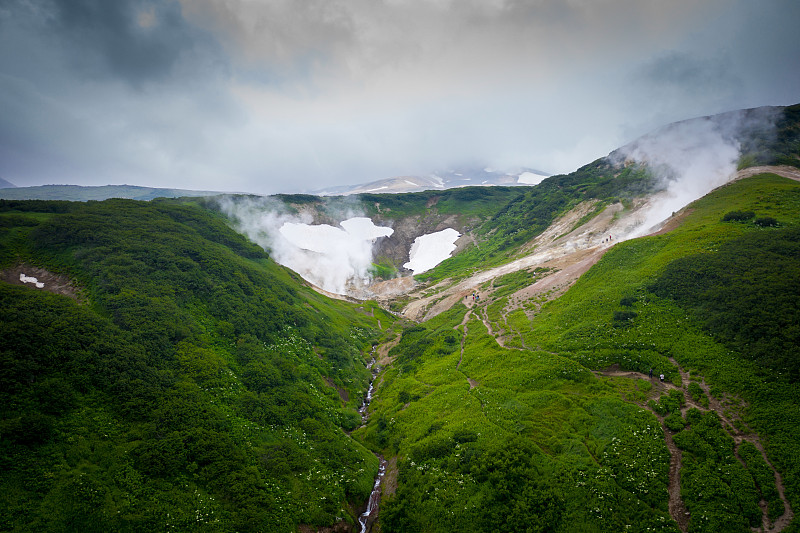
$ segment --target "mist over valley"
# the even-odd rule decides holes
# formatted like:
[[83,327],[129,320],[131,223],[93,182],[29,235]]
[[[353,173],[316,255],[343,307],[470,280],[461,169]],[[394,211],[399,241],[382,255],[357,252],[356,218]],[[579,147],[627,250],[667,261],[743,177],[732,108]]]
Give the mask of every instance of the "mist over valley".
[[[483,167],[472,176],[498,175],[508,182],[472,186],[440,176],[432,189],[388,193],[392,186],[422,187],[422,181],[404,178],[349,188],[347,195],[194,193],[130,186],[100,190],[50,187],[47,199],[0,198],[0,352],[2,356],[0,432],[0,524],[6,530],[171,530],[324,532],[489,531],[793,531],[800,502],[800,313],[800,106],[755,108],[670,123],[568,173],[548,176],[527,168],[507,174]],[[96,197],[117,193],[142,199]]]

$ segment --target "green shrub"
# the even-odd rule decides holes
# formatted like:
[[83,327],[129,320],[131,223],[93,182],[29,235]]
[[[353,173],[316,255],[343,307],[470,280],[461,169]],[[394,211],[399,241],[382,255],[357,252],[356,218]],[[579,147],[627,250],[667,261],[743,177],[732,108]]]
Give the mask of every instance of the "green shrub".
[[686,426],[687,422],[683,418],[678,412],[674,412],[665,417],[664,422],[665,426],[670,430],[674,432],[680,431]]
[[743,222],[747,221],[751,219],[755,216],[755,213],[751,211],[730,211],[723,216],[722,221],[727,222],[732,221],[739,222]]
[[623,310],[619,311],[615,311],[613,317],[614,323],[624,323],[628,322],[632,320],[638,316],[636,312],[631,310]]
[[764,217],[759,217],[754,220],[754,224],[761,227],[776,227],[779,225],[777,220],[772,217],[766,216]]

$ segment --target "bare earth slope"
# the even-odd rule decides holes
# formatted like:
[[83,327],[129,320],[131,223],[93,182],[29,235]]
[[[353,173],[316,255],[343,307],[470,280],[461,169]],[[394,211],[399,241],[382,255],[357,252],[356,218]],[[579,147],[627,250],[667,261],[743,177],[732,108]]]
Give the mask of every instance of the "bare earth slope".
[[[576,223],[594,209],[594,203],[586,202],[579,205],[551,225],[546,231],[524,246],[528,254],[507,264],[481,272],[456,283],[444,281],[433,287],[411,288],[407,278],[386,282],[381,286],[371,288],[379,299],[396,296],[400,292],[407,292],[410,301],[401,313],[404,317],[417,321],[427,320],[445,311],[480,289],[483,284],[511,272],[539,267],[552,269],[548,275],[510,297],[516,308],[533,299],[554,299],[564,292],[583,274],[598,261],[609,247],[637,229],[645,218],[644,213],[653,199],[638,201],[631,209],[623,209],[622,204],[613,204],[584,224],[575,228]],[[771,173],[800,181],[800,169],[787,166],[764,166],[742,169],[732,178],[736,180],[763,173]],[[636,234],[659,233],[674,228],[685,214],[682,210],[658,226],[641,231]]]

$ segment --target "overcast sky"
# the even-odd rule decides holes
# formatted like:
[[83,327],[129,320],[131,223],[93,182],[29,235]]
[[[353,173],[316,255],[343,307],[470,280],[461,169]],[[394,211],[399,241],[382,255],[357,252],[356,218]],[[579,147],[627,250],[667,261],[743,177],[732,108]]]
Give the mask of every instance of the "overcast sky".
[[20,186],[62,183],[93,185],[124,183],[151,186],[267,193],[300,191],[475,164],[502,169],[527,166],[553,173],[568,172],[667,122],[739,108],[800,103],[800,3],[796,0],[39,0],[0,0],[0,177]]

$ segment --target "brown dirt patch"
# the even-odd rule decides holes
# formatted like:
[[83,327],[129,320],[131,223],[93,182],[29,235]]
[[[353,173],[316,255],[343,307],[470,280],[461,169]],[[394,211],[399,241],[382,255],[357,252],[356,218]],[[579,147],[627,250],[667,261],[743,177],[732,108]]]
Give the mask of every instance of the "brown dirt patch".
[[379,346],[376,351],[376,361],[379,366],[385,367],[392,363],[393,358],[388,355],[389,351],[399,343],[401,339],[401,334],[398,333],[396,337],[392,340]]
[[[23,263],[20,263],[10,268],[0,271],[0,280],[15,285],[22,285],[29,287],[33,290],[41,290],[69,297],[81,303],[86,303],[86,297],[74,282],[66,276],[54,273],[42,268]],[[26,283],[21,280],[21,275],[35,278],[40,283],[44,283],[43,287],[39,288],[33,283]]]
[[393,496],[397,490],[398,482],[398,476],[397,455],[387,460],[386,469],[382,482],[382,498]]
[[738,171],[735,176],[734,180],[742,179],[765,173],[772,173],[784,177],[798,181],[800,181],[800,168],[798,168],[786,165],[779,165],[777,166],[761,166],[751,167]]
[[330,377],[325,377],[325,381],[328,385],[336,390],[343,404],[346,404],[349,400],[349,395],[347,391],[336,385],[334,381]]

